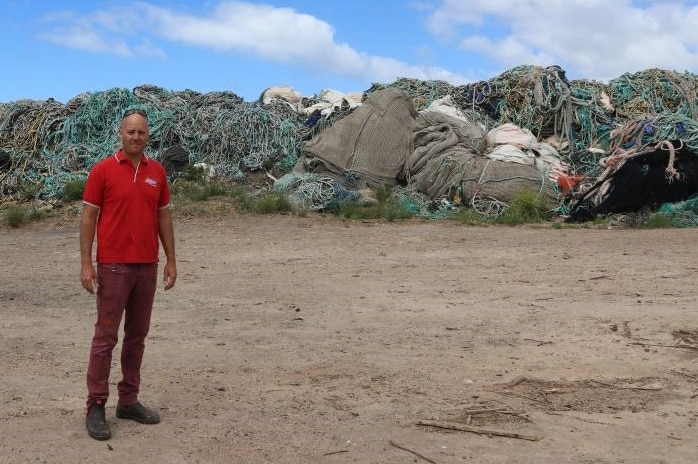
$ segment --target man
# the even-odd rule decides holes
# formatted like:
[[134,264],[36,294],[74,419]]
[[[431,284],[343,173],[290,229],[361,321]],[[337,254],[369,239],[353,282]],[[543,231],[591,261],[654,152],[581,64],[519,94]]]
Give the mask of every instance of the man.
[[[119,131],[121,146],[114,154],[96,164],[88,176],[83,196],[83,208],[80,227],[81,284],[90,294],[96,294],[97,317],[91,346],[87,376],[87,403],[86,426],[89,437],[106,441],[111,435],[105,416],[105,407],[109,394],[109,377],[113,350],[117,342],[121,320],[124,315],[124,334],[121,355],[122,380],[117,384],[118,398],[116,417],[148,424],[158,423],[160,419],[157,412],[142,405],[138,400],[140,381],[140,371],[146,336],[149,330],[152,306],[157,283],[157,272],[160,240],[166,259],[164,270],[164,290],[174,287],[177,276],[173,223],[169,208],[170,196],[165,170],[161,165],[144,154],[149,135],[147,115],[143,110],[128,110],[123,115]],[[96,270],[92,260],[92,248],[96,232],[97,241]]]

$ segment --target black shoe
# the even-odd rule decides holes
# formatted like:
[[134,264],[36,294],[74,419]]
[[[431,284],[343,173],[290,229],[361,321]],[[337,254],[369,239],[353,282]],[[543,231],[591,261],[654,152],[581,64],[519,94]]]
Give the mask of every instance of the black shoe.
[[137,403],[126,406],[118,404],[116,410],[116,417],[123,419],[130,419],[143,424],[156,424],[160,422],[160,418],[157,412],[148,408],[147,408],[138,402]]
[[105,416],[105,408],[103,404],[93,404],[88,407],[86,418],[86,426],[89,436],[97,440],[107,440],[111,438],[111,433],[107,424]]

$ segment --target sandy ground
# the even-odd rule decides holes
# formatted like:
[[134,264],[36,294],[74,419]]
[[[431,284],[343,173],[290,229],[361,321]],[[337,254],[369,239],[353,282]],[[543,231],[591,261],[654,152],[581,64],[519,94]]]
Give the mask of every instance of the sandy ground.
[[[227,217],[176,220],[180,280],[174,290],[157,294],[152,328],[145,355],[141,401],[160,410],[162,422],[151,427],[114,418],[114,396],[106,407],[113,438],[105,443],[88,438],[84,426],[85,372],[94,316],[94,299],[80,288],[77,220],[47,226],[0,230],[0,379],[0,463],[305,463],[695,463],[698,459],[698,310],[695,303],[698,260],[695,230],[610,230],[540,227],[471,227],[445,222],[344,222],[335,218],[231,215]],[[118,379],[118,367],[114,363],[112,389]]]

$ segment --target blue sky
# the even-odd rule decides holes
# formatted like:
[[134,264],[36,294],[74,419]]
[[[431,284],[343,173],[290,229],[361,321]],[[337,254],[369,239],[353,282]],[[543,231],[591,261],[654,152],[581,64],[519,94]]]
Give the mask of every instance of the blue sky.
[[63,102],[81,93],[148,84],[170,90],[231,91],[249,101],[257,99],[267,87],[289,85],[304,96],[317,95],[325,88],[346,92],[367,90],[374,82],[389,83],[400,77],[444,80],[456,85],[490,79],[518,65],[561,66],[569,78],[607,81],[621,75],[653,68],[698,72],[698,1],[640,0],[398,0],[216,1],[156,0],[140,2],[101,0],[46,1],[3,0],[0,21],[2,72],[0,103],[26,99],[42,100],[50,97]]

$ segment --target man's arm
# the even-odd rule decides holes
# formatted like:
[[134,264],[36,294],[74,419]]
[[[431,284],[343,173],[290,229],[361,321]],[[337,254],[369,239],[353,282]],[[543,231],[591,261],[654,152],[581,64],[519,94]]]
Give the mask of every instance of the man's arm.
[[172,216],[168,207],[158,209],[158,223],[159,237],[166,257],[166,261],[164,269],[163,280],[165,285],[164,289],[168,290],[174,286],[177,278],[177,273],[175,251],[174,229],[173,225]]
[[79,240],[81,259],[81,284],[91,294],[95,293],[97,275],[92,260],[92,247],[93,245],[99,208],[88,205],[83,205],[80,227],[80,236]]

